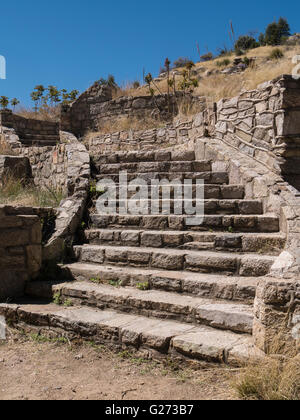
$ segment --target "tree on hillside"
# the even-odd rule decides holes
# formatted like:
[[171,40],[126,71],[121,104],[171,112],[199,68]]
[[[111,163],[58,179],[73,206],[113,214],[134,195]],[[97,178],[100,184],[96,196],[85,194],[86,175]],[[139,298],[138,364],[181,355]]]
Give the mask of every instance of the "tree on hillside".
[[179,57],[175,62],[174,60],[173,68],[180,68],[185,67],[187,63],[191,61],[189,58],[185,57]]
[[236,43],[235,44],[235,52],[240,51],[244,52],[250,49],[257,48],[259,45],[255,38],[251,36],[247,35],[243,35],[245,36],[240,36]]
[[287,20],[281,17],[278,21],[279,22],[274,22],[268,25],[264,38],[260,37],[260,39],[263,45],[270,45],[274,46],[282,44],[286,39],[286,38],[290,36],[290,27]]
[[36,113],[37,112],[39,107],[42,103],[44,99],[44,93],[46,89],[45,88],[43,85],[37,85],[34,89],[30,96],[34,103],[34,108]]
[[208,52],[208,53],[201,56],[201,60],[204,61],[210,61],[214,59],[212,58],[214,58],[212,53],[210,52]]
[[13,110],[15,110],[15,107],[20,104],[20,102],[17,98],[13,98],[10,103],[11,103],[12,107],[13,105]]
[[60,91],[58,90],[56,86],[54,86],[50,85],[48,88],[48,97],[50,100],[51,106],[60,102]]
[[9,98],[5,96],[1,96],[0,99],[0,105],[2,109],[6,109],[9,104]]

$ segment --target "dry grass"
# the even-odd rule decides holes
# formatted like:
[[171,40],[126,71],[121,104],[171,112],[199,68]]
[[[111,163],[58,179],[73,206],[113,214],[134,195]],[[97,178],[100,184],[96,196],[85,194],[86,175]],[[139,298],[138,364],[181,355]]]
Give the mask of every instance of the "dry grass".
[[25,118],[38,120],[54,122],[58,122],[60,117],[60,110],[59,106],[55,107],[54,105],[53,107],[47,106],[49,107],[44,107],[39,109],[38,112],[36,112],[30,108],[22,107],[18,107],[18,108],[15,113],[20,116]]
[[254,364],[250,364],[241,371],[234,381],[233,385],[238,394],[239,398],[250,400],[300,400],[300,354],[286,362],[278,359],[269,358],[260,363]]
[[135,130],[133,131],[146,130],[161,127],[166,123],[160,120],[148,117],[141,119],[134,117],[123,117],[112,121],[108,121],[101,124],[101,128],[100,126],[97,132],[90,132],[85,135],[84,141],[88,141],[89,139],[98,136],[124,131]]
[[30,183],[24,184],[23,180],[15,179],[13,176],[9,175],[1,179],[0,188],[0,204],[3,205],[28,206],[41,207],[57,207],[61,201],[64,197],[62,191],[57,191],[46,188],[44,189],[39,188]]
[[[274,61],[269,59],[275,47],[266,46],[257,48],[249,51],[245,56],[252,58],[256,57],[256,66],[247,69],[244,73],[230,75],[218,74],[207,77],[202,77],[199,82],[199,87],[194,92],[195,95],[206,96],[215,101],[225,98],[229,98],[238,95],[242,89],[251,90],[256,88],[259,84],[273,79],[283,74],[290,74],[294,65],[292,62],[292,57],[300,52],[300,47],[292,47],[282,46],[281,49],[284,53],[284,57],[278,61]],[[134,96],[149,95],[149,91],[147,86],[143,86],[137,89],[133,89],[128,86],[126,89],[120,89],[116,94],[118,97],[123,96]],[[202,74],[207,70],[220,70],[218,64],[220,57],[208,62],[196,63],[195,70],[202,68]],[[157,83],[159,90],[163,93],[167,93],[167,80],[165,79]],[[231,62],[235,57],[233,54],[230,58]],[[176,75],[176,80],[179,81],[180,77]]]

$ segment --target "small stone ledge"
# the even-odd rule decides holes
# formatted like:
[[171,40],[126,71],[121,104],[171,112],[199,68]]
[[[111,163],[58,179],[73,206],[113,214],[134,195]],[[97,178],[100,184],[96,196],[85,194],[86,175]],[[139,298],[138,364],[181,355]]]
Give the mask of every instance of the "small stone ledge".
[[254,320],[253,333],[256,346],[267,353],[271,353],[293,355],[300,352],[300,283],[299,279],[286,280],[270,278],[265,278],[259,282],[257,290],[254,308]]

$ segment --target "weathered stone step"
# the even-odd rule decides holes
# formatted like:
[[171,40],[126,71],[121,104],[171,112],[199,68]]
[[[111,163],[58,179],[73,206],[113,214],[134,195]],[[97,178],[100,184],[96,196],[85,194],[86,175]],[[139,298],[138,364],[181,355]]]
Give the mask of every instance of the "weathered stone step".
[[101,175],[106,174],[115,174],[121,171],[126,171],[129,173],[158,173],[160,172],[165,173],[170,172],[174,173],[193,172],[208,172],[212,170],[211,161],[188,161],[170,162],[164,161],[166,162],[154,162],[132,163],[103,164],[99,165],[99,172]]
[[39,140],[35,138],[26,139],[20,138],[20,142],[24,145],[29,146],[40,146],[40,145],[44,147],[49,146],[54,146],[59,142],[59,138],[52,140],[45,137],[41,140]]
[[128,287],[116,287],[105,284],[96,284],[84,282],[63,283],[52,288],[52,294],[49,298],[59,294],[63,304],[65,300],[74,305],[82,305],[95,307],[103,310],[108,309],[112,309],[127,313],[136,314],[152,318],[170,319],[188,323],[207,325],[215,328],[250,334],[252,333],[253,315],[253,306],[240,303],[207,299],[194,296],[180,295],[176,293],[167,292],[159,290],[140,290],[136,288]]
[[[159,198],[161,199],[139,199],[135,202],[138,208],[148,208],[148,211],[152,214],[173,214],[179,211],[183,214],[186,214],[186,208],[189,215],[191,209],[196,207],[203,208],[203,214],[220,214],[231,215],[235,214],[250,215],[259,215],[263,214],[263,206],[261,200],[204,200],[195,198],[193,199],[179,200]],[[135,199],[133,198],[125,200],[121,199],[117,199],[113,204],[117,209],[133,203]],[[94,205],[96,206],[98,200],[94,200]]]
[[154,151],[140,152],[127,152],[115,153],[106,155],[102,155],[96,158],[95,162],[97,165],[104,164],[128,163],[143,162],[155,162],[178,161],[195,161],[195,151],[175,151],[159,150],[155,152]]
[[[127,181],[130,182],[140,179],[146,181],[147,181],[148,185],[151,185],[151,181],[156,180],[164,180],[182,182],[185,180],[202,180],[206,183],[211,184],[228,184],[229,180],[228,173],[226,172],[177,172],[179,173],[171,172],[142,172],[136,173],[127,173]],[[110,173],[112,174],[100,175],[96,176],[97,181],[100,182],[104,180],[109,179],[118,184],[120,180],[120,173]]]
[[178,216],[174,215],[170,216],[160,215],[153,216],[119,215],[114,214],[104,215],[91,214],[91,220],[93,228],[105,228],[122,227],[126,226],[132,228],[137,228],[151,230],[194,230],[203,231],[211,229],[215,231],[253,232],[266,233],[279,232],[279,220],[277,216],[271,215],[205,215],[201,225],[194,223],[194,225],[189,224],[190,217],[186,216]]
[[87,243],[97,245],[133,246],[154,247],[160,248],[162,247],[171,248],[186,247],[190,249],[200,243],[205,244],[207,248],[211,248],[222,251],[227,250],[246,252],[256,252],[265,253],[271,255],[279,255],[284,247],[286,239],[285,235],[281,234],[235,233],[221,233],[209,232],[205,233],[189,231],[164,231],[156,230],[152,231],[142,230],[118,229],[92,229],[84,231],[84,238]]
[[252,337],[227,331],[218,330],[205,326],[195,326],[174,321],[153,319],[135,315],[120,313],[110,310],[102,311],[86,307],[63,308],[52,304],[41,304],[41,302],[30,302],[15,304],[0,304],[0,313],[11,326],[24,330],[24,323],[27,324],[26,329],[42,335],[68,336],[69,340],[80,338],[120,350],[126,348],[139,351],[144,357],[159,358],[163,355],[179,358],[183,360],[204,360],[212,362],[218,362],[235,365],[243,364],[250,359],[264,358],[263,354],[254,346]]
[[58,134],[57,135],[53,134],[23,134],[22,136],[22,140],[27,140],[25,139],[34,140],[32,139],[40,141],[47,140],[59,141],[60,138]]
[[115,265],[145,267],[169,270],[184,270],[196,272],[210,273],[223,272],[229,275],[233,274],[243,276],[263,276],[267,274],[274,262],[275,257],[266,255],[252,254],[223,253],[204,251],[196,251],[169,249],[150,248],[138,247],[124,247],[89,245],[74,246],[74,252],[77,260],[81,262],[101,264],[106,263]]
[[[99,284],[108,284],[112,283],[122,286],[168,291],[212,299],[220,299],[232,301],[239,301],[245,303],[253,303],[257,284],[259,280],[254,277],[233,277],[229,276],[197,273],[178,271],[172,271],[149,269],[130,267],[121,267],[110,265],[103,265],[80,263],[73,263],[61,267],[61,279],[73,281],[88,281]],[[27,291],[31,296],[40,297],[49,297],[49,293],[47,282],[33,282],[28,284]]]
[[[240,185],[228,185],[208,184],[204,184],[204,199],[217,199],[221,200],[230,199],[244,199],[244,187]],[[183,184],[177,184],[179,185],[172,184],[167,190],[168,193],[170,190],[170,198],[174,198],[174,192],[177,191],[178,187],[182,188]],[[138,193],[138,188],[134,191],[127,191],[128,199]],[[116,197],[119,198],[120,185],[117,182],[116,187]],[[192,187],[192,194],[194,198],[197,190],[195,183]],[[104,193],[108,191],[107,187],[103,187],[97,192]],[[160,198],[164,192],[160,186],[159,191]],[[151,198],[151,192],[149,188],[148,198]],[[201,187],[198,186],[199,190],[197,191],[201,191]]]

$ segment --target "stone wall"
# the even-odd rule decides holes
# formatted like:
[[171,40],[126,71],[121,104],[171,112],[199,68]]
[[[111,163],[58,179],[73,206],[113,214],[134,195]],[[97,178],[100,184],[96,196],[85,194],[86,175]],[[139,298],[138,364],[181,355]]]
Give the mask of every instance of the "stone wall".
[[[172,120],[173,116],[178,114],[179,106],[183,96],[179,91],[177,97],[170,95],[169,101],[166,94],[154,96],[123,97],[112,99],[112,90],[96,83],[80,96],[73,104],[69,105],[63,106],[61,112],[61,130],[72,132],[78,137],[83,136],[86,132],[91,131],[97,132],[101,129],[101,125],[108,122],[115,122],[119,119],[130,118],[136,118],[140,119],[147,118],[152,118],[164,121],[168,121]],[[205,98],[195,98],[191,96],[185,100],[191,104],[197,102],[199,106],[205,103]]]
[[215,116],[214,110],[202,102],[200,102],[203,106],[204,110],[191,117],[177,118],[171,123],[165,125],[159,128],[154,128],[149,130],[143,131],[132,130],[128,131],[124,131],[103,135],[90,135],[87,142],[87,146],[91,154],[95,157],[117,151],[137,151],[152,150],[158,147],[163,148],[184,145],[196,139],[213,133],[212,129]]
[[0,126],[15,130],[15,134],[19,137],[20,142],[25,145],[38,145],[45,146],[50,145],[55,146],[59,141],[59,123],[25,118],[15,114],[9,110],[0,111]]
[[260,85],[256,90],[243,92],[237,97],[227,100],[218,101],[216,118],[215,133],[216,137],[265,164],[273,171],[280,173],[288,177],[299,174],[300,152],[300,80],[296,81],[290,76],[286,75]]
[[15,178],[23,179],[24,180],[32,178],[32,174],[30,165],[29,160],[27,157],[16,156],[12,156],[0,155],[0,181],[6,176],[12,176]]
[[[17,210],[9,206],[0,206],[0,300],[1,302],[9,298],[23,296],[26,282],[34,278],[38,275],[42,261],[42,229],[38,209],[19,209]],[[21,213],[25,210],[25,214]]]
[[33,178],[36,185],[42,187],[47,187],[55,190],[60,189],[65,193],[72,194],[77,178],[83,176],[88,177],[90,167],[88,157],[84,154],[86,150],[83,144],[79,143],[74,136],[69,135],[68,139],[69,143],[60,144],[53,147],[49,146],[43,147],[22,147],[14,150],[16,153],[29,159],[31,165]]
[[253,333],[256,346],[267,353],[278,354],[283,354],[293,356],[300,353],[300,284],[299,277],[291,280],[274,279],[266,279],[261,280],[258,285],[254,307],[254,317]]

